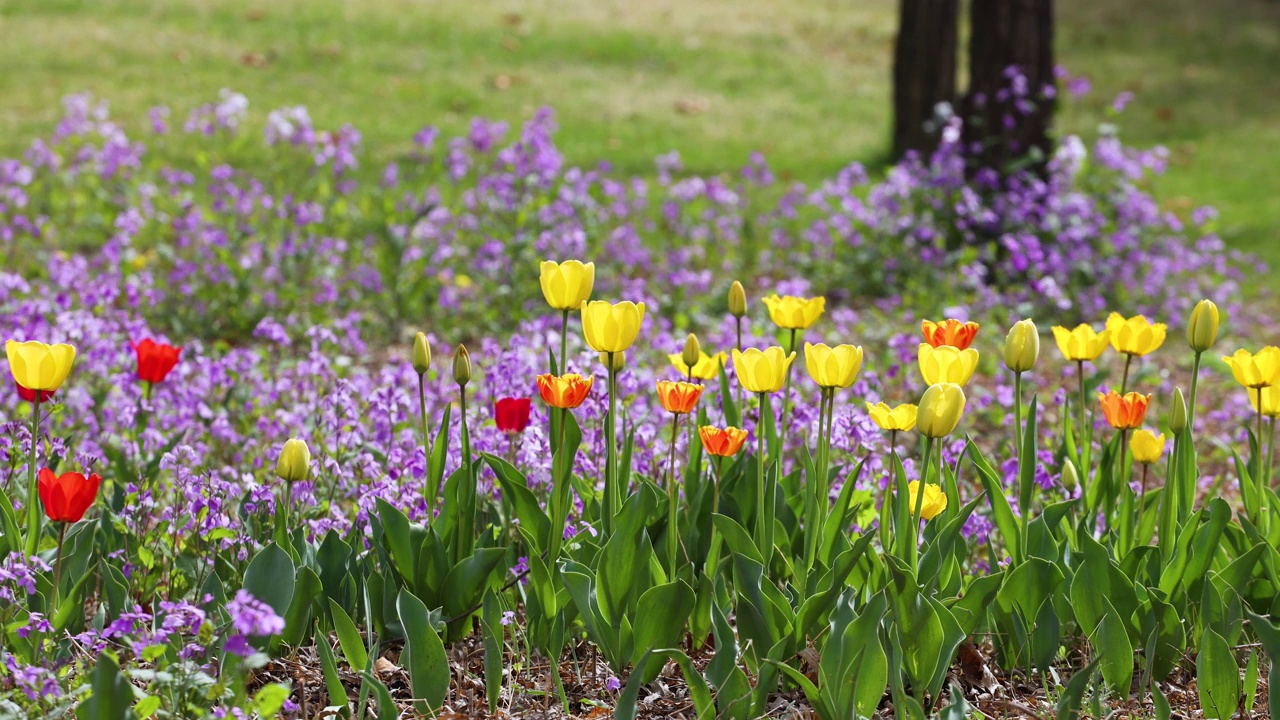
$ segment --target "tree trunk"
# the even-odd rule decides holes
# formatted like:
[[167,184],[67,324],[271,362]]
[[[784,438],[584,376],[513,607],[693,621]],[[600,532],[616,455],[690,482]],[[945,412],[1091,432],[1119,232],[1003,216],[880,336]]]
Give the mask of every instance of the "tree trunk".
[[893,74],[894,98],[893,159],[898,160],[909,150],[916,150],[928,156],[937,145],[939,128],[931,127],[937,103],[954,103],[956,97],[958,0],[900,0],[900,23],[895,50]]
[[[981,147],[974,155],[977,167],[993,168],[1003,175],[1021,167],[1032,167],[1042,172],[1051,151],[1049,132],[1055,103],[1053,0],[970,0],[971,35],[969,45],[970,84],[964,103],[964,140],[970,148]],[[1016,68],[1026,82],[1017,81],[1010,68]]]

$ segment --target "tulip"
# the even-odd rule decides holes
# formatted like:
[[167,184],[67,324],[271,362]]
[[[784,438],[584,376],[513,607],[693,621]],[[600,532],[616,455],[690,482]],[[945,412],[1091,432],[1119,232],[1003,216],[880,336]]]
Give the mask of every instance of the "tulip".
[[1135,461],[1144,464],[1152,464],[1160,460],[1163,454],[1167,438],[1162,434],[1157,434],[1145,429],[1135,431],[1130,441],[1130,449]]
[[1079,475],[1075,465],[1071,459],[1068,458],[1064,460],[1060,481],[1064,489],[1070,495],[1079,485]]
[[289,483],[299,482],[307,480],[309,473],[311,458],[310,450],[305,441],[297,438],[290,438],[284,445],[278,457],[276,472],[277,476]]
[[728,295],[728,308],[730,313],[739,319],[746,315],[747,309],[747,300],[744,287],[741,282],[735,280],[731,286]]
[[704,448],[709,455],[720,457],[730,457],[736,455],[743,447],[748,435],[745,430],[734,427],[719,428],[712,426],[701,426],[699,430],[699,437]]
[[902,432],[909,431],[915,427],[917,420],[918,407],[913,404],[901,404],[892,408],[884,402],[873,404],[867,401],[866,406],[869,416],[883,430],[894,432]]
[[952,346],[944,346],[934,347],[926,343],[920,343],[918,353],[918,361],[922,376],[926,384],[931,385],[942,383],[949,383],[963,386],[969,381],[976,369],[979,358],[979,352],[971,348],[960,350]]
[[1175,388],[1171,408],[1169,421],[1171,430],[1175,436],[1179,435],[1184,432],[1188,425],[1188,412],[1187,405],[1182,392],[1180,388]]
[[674,367],[683,376],[705,381],[709,381],[718,377],[720,371],[728,357],[726,353],[722,352],[710,357],[705,353],[701,353],[692,368],[686,364],[682,354],[669,354],[668,358]]
[[1014,324],[1006,336],[1004,348],[1004,363],[1011,372],[1020,373],[1032,370],[1037,363],[1040,346],[1040,340],[1037,329],[1033,321],[1029,319],[1025,319]]
[[566,313],[579,308],[588,300],[592,292],[594,281],[594,262],[583,263],[576,259],[563,262],[543,261],[540,265],[540,285],[544,298],[550,307]]
[[803,298],[792,296],[780,296],[774,294],[762,299],[769,312],[770,319],[780,328],[791,330],[801,330],[809,328],[823,313],[825,309],[825,297]]
[[52,399],[54,391],[38,391],[27,388],[15,383],[20,400],[27,402],[42,404]]
[[52,522],[73,523],[80,521],[96,499],[102,478],[96,474],[91,474],[87,477],[81,473],[69,472],[59,475],[49,468],[39,470],[38,479],[38,496],[45,513]]
[[954,319],[947,319],[939,323],[928,320],[922,321],[922,332],[925,340],[931,347],[940,347],[949,346],[961,350],[969,348],[975,338],[980,326],[975,322],[964,322]]
[[137,376],[143,381],[153,385],[162,382],[179,361],[182,348],[156,342],[148,337],[133,345],[137,360]]
[[531,400],[527,398],[504,397],[496,401],[494,407],[495,424],[500,431],[508,433],[517,434],[524,432],[530,422]]
[[562,409],[574,409],[581,405],[589,394],[594,381],[594,377],[584,377],[578,374],[571,373],[558,376],[550,374],[539,375],[536,379],[537,386],[541,397],[549,406]]
[[925,483],[923,487],[923,501],[918,503],[917,499],[921,489],[921,483],[918,479],[908,484],[908,508],[913,517],[917,516],[917,507],[919,508],[918,517],[922,518],[927,521],[932,519],[945,510],[947,506],[947,496],[937,484]]
[[702,353],[698,339],[695,334],[690,333],[687,337],[681,353],[681,359],[686,367],[691,367],[697,364],[701,357],[706,355]]
[[931,385],[921,398],[917,413],[917,428],[925,437],[937,439],[948,436],[954,431],[963,415],[966,399],[963,389],[958,383],[937,383]]
[[1107,319],[1106,326],[1110,336],[1111,346],[1118,352],[1132,356],[1144,356],[1156,350],[1163,344],[1166,334],[1166,325],[1159,323],[1152,323],[1140,314],[1126,319],[1118,313],[1112,312]]
[[848,388],[854,383],[863,363],[863,349],[859,346],[843,344],[833,348],[823,344],[813,344],[805,342],[804,347],[806,369],[814,381],[822,388]]
[[780,346],[772,346],[763,351],[756,348],[748,348],[745,352],[735,349],[732,356],[735,373],[740,382],[747,391],[758,394],[779,392],[784,386],[788,370],[795,357],[795,353],[785,354]]
[[1123,395],[1113,390],[1106,394],[1098,393],[1099,401],[1105,417],[1109,425],[1115,429],[1125,431],[1139,428],[1143,423],[1152,395],[1144,395],[1134,392]]
[[430,344],[425,333],[421,332],[417,332],[414,339],[411,356],[411,362],[413,367],[417,374],[421,376],[429,371],[431,363],[431,353]]
[[1266,346],[1256,354],[1250,354],[1247,350],[1239,349],[1233,355],[1221,357],[1230,368],[1236,381],[1248,389],[1258,389],[1277,384],[1280,380],[1280,348],[1273,346]]
[[598,358],[607,371],[611,371],[614,373],[620,372],[625,367],[626,359],[626,352],[610,353],[603,352],[598,354]]
[[1200,301],[1191,312],[1187,328],[1187,341],[1190,348],[1198,354],[1210,350],[1216,341],[1219,325],[1219,310],[1212,301],[1206,299]]
[[660,380],[656,385],[657,393],[664,409],[675,414],[689,414],[695,409],[703,391],[703,386],[698,384]]
[[469,382],[472,376],[472,367],[469,353],[464,345],[460,344],[455,351],[452,366],[453,375],[456,383],[461,387],[465,387]]
[[1269,386],[1261,388],[1260,399],[1258,393],[1249,393],[1250,402],[1255,412],[1260,413],[1265,416],[1274,419],[1280,416],[1280,386]]
[[1057,344],[1065,360],[1076,362],[1095,361],[1105,350],[1110,339],[1110,330],[1105,330],[1101,333],[1094,331],[1092,327],[1086,324],[1081,324],[1070,330],[1062,326],[1054,326],[1052,330]]
[[60,388],[68,376],[76,355],[75,347],[67,344],[50,345],[35,341],[20,342],[8,340],[5,347],[11,373],[18,385],[32,390],[54,392]]
[[643,324],[645,304],[626,301],[613,304],[603,301],[585,302],[581,304],[584,337],[589,346],[598,352],[623,352],[633,344]]

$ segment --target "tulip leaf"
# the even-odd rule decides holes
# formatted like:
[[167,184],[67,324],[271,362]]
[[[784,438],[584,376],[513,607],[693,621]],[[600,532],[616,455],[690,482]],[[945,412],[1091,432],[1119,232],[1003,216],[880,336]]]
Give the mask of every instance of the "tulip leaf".
[[1100,668],[1104,679],[1111,688],[1122,697],[1128,697],[1134,670],[1134,655],[1127,631],[1121,618],[1112,608],[1108,607],[1098,625],[1093,637],[1099,652]]
[[[1036,471],[1039,466],[1036,454],[1037,440],[1037,418],[1038,396],[1033,395],[1025,421],[1026,425],[1025,430],[1021,429],[1022,445],[1020,449],[1019,482],[1019,506],[1024,523],[1030,521],[1030,513],[1032,497],[1035,486],[1035,479]],[[1015,398],[1015,402],[1021,403],[1021,398]]]
[[285,644],[294,647],[300,646],[311,626],[313,603],[322,593],[322,585],[319,577],[309,566],[298,569],[294,584],[293,596],[284,617],[286,624],[282,639]]
[[1081,720],[1084,716],[1080,709],[1084,695],[1099,664],[1099,659],[1095,659],[1088,664],[1075,672],[1067,683],[1065,688],[1062,692],[1056,707],[1056,720]]
[[737,405],[730,383],[725,363],[720,363],[719,370],[719,385],[720,389],[719,400],[724,412],[726,427],[743,428],[740,409]]
[[451,671],[443,644],[431,622],[426,606],[417,598],[406,590],[402,589],[397,600],[398,615],[405,632],[406,644],[401,661],[409,671],[410,687],[414,697],[419,699],[413,703],[418,712],[424,715],[434,714],[441,706],[448,691]]
[[328,697],[328,705],[349,708],[349,700],[344,686],[338,673],[336,659],[329,644],[329,639],[325,636],[319,636],[316,643],[317,653],[320,657],[323,676]]
[[493,570],[506,554],[506,548],[479,548],[471,555],[453,567],[448,573],[442,585],[443,609],[447,617],[465,621],[471,609],[480,601]]
[[1197,688],[1201,707],[1205,717],[1220,720],[1228,720],[1235,715],[1240,699],[1239,669],[1231,648],[1225,639],[1211,628],[1206,628],[1202,637],[1196,663]]
[[250,562],[244,573],[243,588],[255,598],[267,604],[282,618],[286,615],[294,593],[295,564],[287,552],[274,543],[270,543],[258,552]]
[[330,598],[329,604],[331,616],[343,654],[349,666],[356,671],[368,670],[369,664],[368,652],[357,627],[343,608]]
[[1023,550],[1020,543],[1021,533],[1019,520],[1014,516],[1012,509],[1006,497],[999,477],[981,453],[974,451],[970,460],[978,471],[980,481],[991,503],[993,520],[1015,564],[1020,563],[1023,558]]
[[96,665],[89,679],[91,695],[76,708],[76,716],[81,720],[117,720],[130,717],[135,694],[133,688],[121,672],[118,663],[111,653],[103,653],[98,656]]

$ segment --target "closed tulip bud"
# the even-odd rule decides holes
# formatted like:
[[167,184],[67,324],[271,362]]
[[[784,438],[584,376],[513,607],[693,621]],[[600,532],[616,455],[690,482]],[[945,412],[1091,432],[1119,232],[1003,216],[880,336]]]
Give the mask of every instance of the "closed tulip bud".
[[930,386],[923,396],[918,406],[917,419],[917,430],[926,437],[935,438],[946,437],[954,431],[963,415],[966,402],[966,398],[961,385],[953,383],[939,383]]
[[697,365],[702,355],[700,345],[698,339],[694,334],[690,333],[687,337],[682,351],[681,358],[683,362],[687,367],[691,368]]
[[308,478],[311,459],[309,448],[305,441],[297,438],[290,438],[284,445],[279,455],[276,472],[278,477],[290,483],[304,481]]
[[1063,487],[1068,493],[1072,493],[1079,485],[1079,475],[1074,463],[1069,459],[1064,462],[1061,474],[1061,483]]
[[747,301],[744,287],[740,282],[735,280],[730,288],[728,296],[728,308],[730,313],[738,318],[745,316],[747,309]]
[[419,375],[423,375],[429,370],[431,363],[431,351],[429,342],[425,333],[421,332],[417,332],[414,339],[412,351],[411,360],[414,369]]
[[[606,352],[602,352],[598,354],[600,361],[607,371],[619,372],[625,367],[626,359],[626,352],[616,352],[611,354]],[[609,359],[612,354],[612,363]]]
[[1187,340],[1191,349],[1198,353],[1208,351],[1215,344],[1219,326],[1219,310],[1212,301],[1206,299],[1200,301],[1195,307],[1190,316],[1187,328]]
[[1170,413],[1170,429],[1175,435],[1179,435],[1185,431],[1187,426],[1188,416],[1187,406],[1182,392],[1180,388],[1175,388]]
[[472,368],[469,353],[464,345],[460,344],[456,350],[454,355],[452,368],[455,381],[459,386],[465,386],[470,380],[472,376]]
[[1033,321],[1029,319],[1025,319],[1013,325],[1006,337],[1004,349],[1004,362],[1009,370],[1016,373],[1027,372],[1034,368],[1038,359],[1040,340],[1037,329]]

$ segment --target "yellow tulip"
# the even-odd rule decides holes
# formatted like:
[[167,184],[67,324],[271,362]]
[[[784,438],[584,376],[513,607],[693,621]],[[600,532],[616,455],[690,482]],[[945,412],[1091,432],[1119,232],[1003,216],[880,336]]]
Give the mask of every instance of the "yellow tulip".
[[863,349],[859,346],[844,344],[832,347],[822,344],[813,344],[806,342],[804,348],[806,369],[815,383],[824,388],[847,388],[853,384],[863,364]]
[[728,296],[728,306],[729,312],[737,318],[741,318],[746,315],[747,309],[747,301],[744,287],[741,282],[735,280],[730,289]]
[[627,301],[611,304],[604,301],[594,301],[581,303],[583,330],[586,342],[597,352],[621,352],[626,350],[634,343],[643,323],[645,307],[643,302],[637,304]]
[[306,442],[297,438],[290,438],[284,445],[279,455],[276,472],[278,477],[290,483],[304,481],[308,478],[311,455]]
[[918,406],[917,426],[920,433],[931,438],[940,438],[948,436],[954,431],[963,415],[966,399],[963,389],[959,384],[951,383],[932,384],[924,394]]
[[926,384],[933,385],[940,383],[952,383],[963,386],[970,380],[977,366],[979,358],[979,352],[971,347],[961,351],[952,346],[934,347],[926,343],[921,343],[918,352],[918,361],[922,376]]
[[745,352],[734,348],[732,357],[735,373],[743,387],[748,391],[754,393],[776,393],[783,388],[789,367],[796,357],[795,351],[785,355],[782,347],[774,346],[762,351],[756,348],[748,348]]
[[1118,313],[1112,312],[1105,323],[1110,334],[1111,346],[1118,352],[1135,356],[1144,356],[1158,349],[1164,342],[1166,335],[1166,325],[1159,323],[1152,323],[1140,314],[1126,319]]
[[577,260],[571,260],[560,263],[549,261],[543,261],[540,266],[540,286],[546,302],[554,309],[565,311],[577,309],[590,297],[594,283],[594,262],[583,263]]
[[[945,510],[947,506],[947,496],[937,484],[926,483],[924,489],[924,496],[920,508],[920,517],[927,521],[932,519]],[[920,491],[920,481],[916,480],[908,483],[908,510],[914,516],[916,512],[916,504]]]
[[1246,350],[1240,349],[1230,356],[1223,356],[1223,361],[1231,368],[1235,381],[1248,388],[1255,389],[1275,385],[1280,379],[1280,348],[1273,346],[1266,346],[1256,354],[1251,354]]
[[453,375],[456,383],[460,386],[465,386],[470,380],[472,376],[472,367],[469,353],[464,345],[460,344],[455,351],[452,366]]
[[1190,348],[1199,353],[1209,350],[1215,344],[1219,327],[1219,310],[1212,301],[1206,299],[1200,301],[1193,310],[1190,316],[1187,328],[1187,341]]
[[823,314],[825,307],[825,297],[803,298],[792,296],[779,296],[775,294],[762,299],[768,310],[770,319],[782,329],[807,329]]
[[431,351],[429,342],[427,336],[422,332],[417,332],[413,343],[411,357],[412,366],[419,375],[423,375],[429,370],[431,363]]
[[1008,369],[1015,373],[1026,372],[1034,368],[1037,361],[1040,347],[1040,340],[1037,328],[1032,320],[1025,319],[1014,324],[1006,336],[1004,351],[1004,361]]
[[1280,417],[1280,386],[1269,386],[1261,389],[1261,408],[1259,411],[1258,392],[1255,391],[1247,393],[1255,412],[1261,412],[1261,414],[1271,418]]
[[690,371],[690,367],[685,363],[682,354],[669,354],[668,359],[684,378],[690,376],[696,379],[707,381],[718,378],[720,369],[725,363],[728,357],[726,353],[721,352],[709,357],[705,352],[700,352],[699,358]]
[[77,352],[73,346],[66,344],[49,345],[42,342],[33,341],[21,342],[8,340],[5,347],[11,373],[17,384],[30,390],[53,392],[60,388],[68,376]]
[[891,407],[883,402],[873,404],[867,401],[866,406],[869,416],[882,429],[888,431],[909,431],[916,426],[918,407],[913,404],[901,404],[895,407]]
[[[1176,435],[1179,435],[1186,429],[1188,421],[1188,414],[1186,402],[1183,394],[1180,388],[1175,387],[1171,406],[1169,423],[1171,431]],[[1250,396],[1256,399],[1256,392]],[[1264,398],[1266,393],[1264,389]]]
[[690,333],[687,337],[681,353],[682,360],[686,366],[695,366],[703,354],[696,334]]
[[1070,330],[1062,326],[1054,326],[1052,330],[1057,344],[1064,358],[1069,361],[1094,361],[1104,352],[1110,339],[1110,330],[1105,330],[1100,333],[1094,331],[1092,327],[1086,324],[1081,324]]
[[1166,440],[1163,434],[1156,434],[1149,430],[1141,429],[1135,432],[1130,441],[1130,449],[1136,462],[1149,465],[1158,462],[1163,454]]

